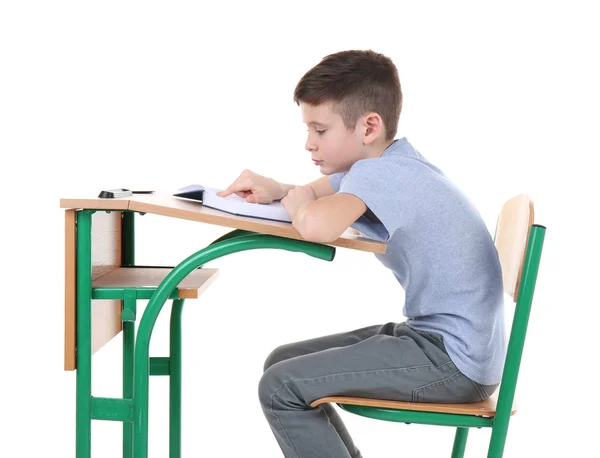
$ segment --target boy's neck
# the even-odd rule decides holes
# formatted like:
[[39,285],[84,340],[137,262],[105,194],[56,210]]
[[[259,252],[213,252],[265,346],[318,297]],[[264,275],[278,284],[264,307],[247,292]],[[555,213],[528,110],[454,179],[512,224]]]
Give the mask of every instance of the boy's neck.
[[381,142],[376,142],[372,145],[368,145],[365,150],[365,159],[372,158],[380,157],[383,153],[395,140],[391,139],[392,140],[385,140]]

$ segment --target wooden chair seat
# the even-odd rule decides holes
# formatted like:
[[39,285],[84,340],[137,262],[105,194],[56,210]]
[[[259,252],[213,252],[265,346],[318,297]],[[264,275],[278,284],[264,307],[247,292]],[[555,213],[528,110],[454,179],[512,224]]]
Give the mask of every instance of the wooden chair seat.
[[[421,403],[395,401],[365,398],[345,397],[341,397],[335,396],[322,398],[314,401],[309,405],[312,407],[316,407],[321,404],[326,403],[331,403],[355,405],[387,409],[419,411],[424,412],[448,413],[452,414],[494,417],[496,413],[497,395],[495,394],[485,401],[473,403],[455,404]],[[516,413],[517,408],[513,405],[511,416]]]
[[[173,268],[167,267],[139,267],[118,267],[99,277],[94,279],[92,283],[92,288],[133,288],[156,289]],[[197,269],[186,277],[182,281],[178,286],[178,298],[187,299],[196,299],[214,280],[218,275],[218,269],[208,269],[202,268]]]

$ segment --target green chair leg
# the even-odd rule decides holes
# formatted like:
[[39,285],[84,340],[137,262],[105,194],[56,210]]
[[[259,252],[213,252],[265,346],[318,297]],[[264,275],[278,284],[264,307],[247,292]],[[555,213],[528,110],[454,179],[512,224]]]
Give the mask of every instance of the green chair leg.
[[181,382],[182,366],[181,368],[182,357],[181,353],[182,347],[181,331],[182,313],[184,302],[183,298],[174,300],[171,312],[170,331],[170,371],[169,369],[170,380],[170,458],[181,458]]
[[464,456],[468,434],[468,428],[464,428],[458,427],[456,431],[453,449],[452,454],[452,458],[463,458]]
[[498,424],[493,426],[488,453],[488,458],[501,458],[503,455],[507,433],[508,425],[506,421],[506,425]]

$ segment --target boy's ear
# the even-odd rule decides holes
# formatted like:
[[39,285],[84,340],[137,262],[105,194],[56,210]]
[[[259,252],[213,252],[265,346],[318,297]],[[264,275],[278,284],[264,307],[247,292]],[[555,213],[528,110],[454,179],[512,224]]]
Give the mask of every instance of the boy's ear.
[[364,137],[363,142],[365,145],[372,144],[382,133],[384,127],[382,118],[378,113],[372,112],[365,115],[363,127],[364,129]]

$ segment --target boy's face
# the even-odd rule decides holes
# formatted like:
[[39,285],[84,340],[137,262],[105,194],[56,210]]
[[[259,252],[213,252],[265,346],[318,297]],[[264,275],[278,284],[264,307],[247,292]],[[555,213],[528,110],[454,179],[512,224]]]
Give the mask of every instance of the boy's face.
[[308,127],[308,137],[305,147],[311,154],[311,159],[319,167],[322,174],[327,175],[339,172],[347,172],[355,161],[363,158],[362,152],[363,144],[360,129],[350,131],[346,128],[340,115],[332,109],[333,105],[329,103],[315,106],[300,102],[303,121]]

